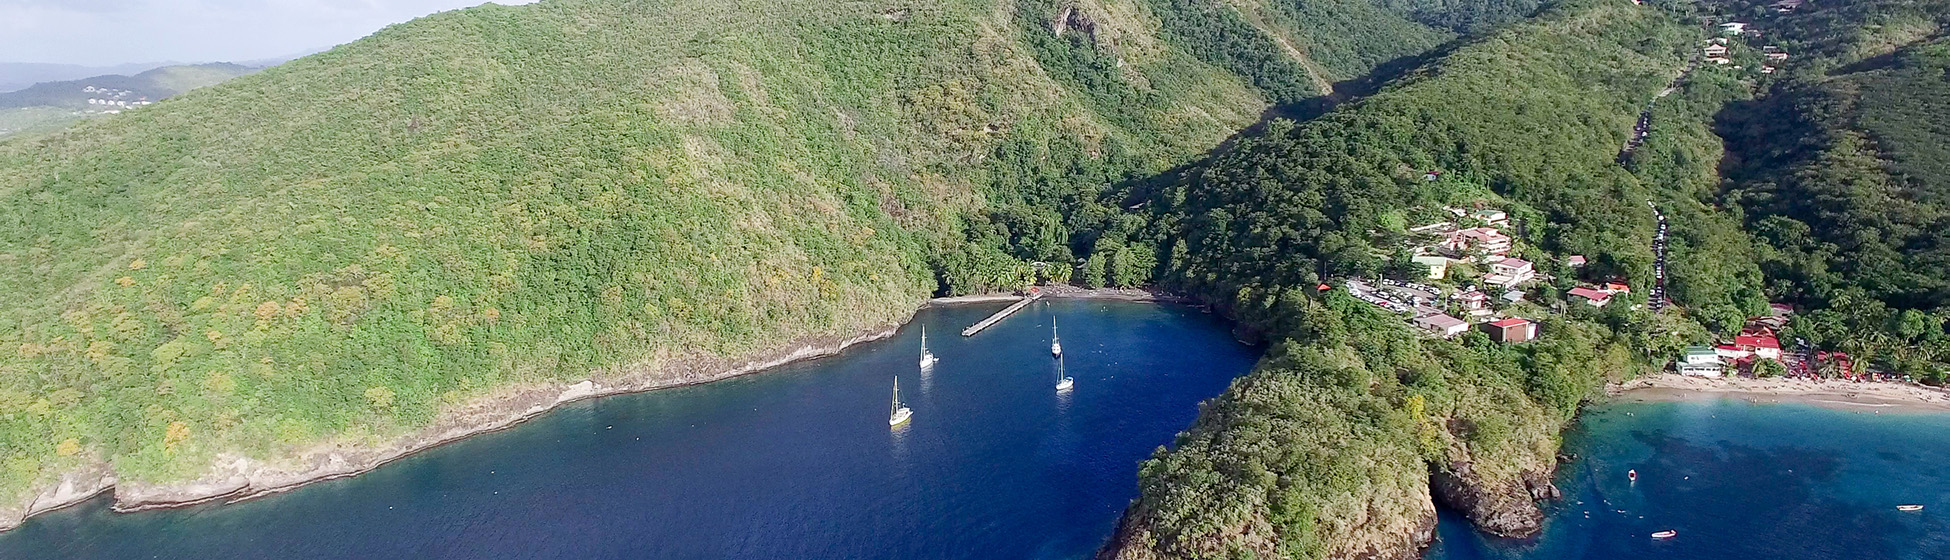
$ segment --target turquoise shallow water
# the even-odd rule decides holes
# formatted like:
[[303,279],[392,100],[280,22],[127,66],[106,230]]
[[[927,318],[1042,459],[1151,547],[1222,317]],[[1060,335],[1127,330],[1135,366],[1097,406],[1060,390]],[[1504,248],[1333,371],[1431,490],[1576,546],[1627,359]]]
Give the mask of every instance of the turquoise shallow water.
[[[1199,401],[1216,395],[1255,361],[1258,351],[1232,341],[1226,323],[1186,308],[1109,302],[1061,301],[1036,306],[971,339],[955,335],[1000,305],[928,310],[891,340],[867,344],[836,356],[713,384],[580,402],[513,429],[463,440],[361,475],[238,504],[125,514],[110,513],[104,499],[37,518],[0,536],[0,559],[304,559],[1081,558],[1098,548],[1135,492],[1137,464],[1194,419]],[[1055,393],[1056,363],[1047,352],[1051,318],[1062,326],[1066,371],[1078,382],[1067,396]],[[890,386],[897,373],[916,416],[906,428],[890,431],[886,423]],[[919,323],[927,325],[940,364],[924,377],[916,368]]]
[[[1553,506],[1543,535],[1529,541],[1494,541],[1475,534],[1456,516],[1444,511],[1439,542],[1426,557],[1430,560],[1641,559],[1791,560],[1800,559],[1950,559],[1950,415],[1940,414],[1832,410],[1797,404],[1752,404],[1737,399],[1680,402],[1605,404],[1586,411],[1578,428],[1567,434],[1565,450],[1578,456],[1557,478],[1567,500]],[[1653,540],[1648,535],[1667,528],[1679,532],[1675,539]],[[1897,512],[1899,504],[1925,504],[1922,512]],[[1629,469],[1640,473],[1635,484],[1626,475]]]

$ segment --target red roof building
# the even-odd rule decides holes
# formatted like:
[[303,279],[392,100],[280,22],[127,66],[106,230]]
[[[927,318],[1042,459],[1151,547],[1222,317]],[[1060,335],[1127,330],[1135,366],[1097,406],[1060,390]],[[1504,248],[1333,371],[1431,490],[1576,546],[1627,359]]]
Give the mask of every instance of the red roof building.
[[1580,287],[1575,287],[1568,291],[1570,296],[1584,299],[1587,304],[1596,307],[1601,307],[1607,304],[1612,296],[1612,294],[1590,288]]
[[1523,342],[1535,339],[1537,334],[1536,323],[1526,319],[1513,317],[1489,323],[1485,323],[1482,328],[1494,342],[1513,343]]
[[1777,337],[1770,335],[1744,335],[1736,336],[1732,345],[1742,351],[1751,352],[1755,355],[1764,358],[1778,360],[1781,356],[1781,346]]
[[1608,282],[1603,285],[1603,290],[1612,293],[1629,293],[1630,289],[1627,284],[1620,282]]

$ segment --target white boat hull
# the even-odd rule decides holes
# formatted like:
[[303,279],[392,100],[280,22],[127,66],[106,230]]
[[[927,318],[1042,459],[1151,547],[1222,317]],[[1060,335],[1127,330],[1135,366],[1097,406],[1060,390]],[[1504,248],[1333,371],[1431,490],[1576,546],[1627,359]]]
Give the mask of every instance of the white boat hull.
[[1074,379],[1066,377],[1055,385],[1058,391],[1063,391],[1071,389],[1074,385]]
[[889,426],[898,426],[907,422],[911,419],[912,413],[910,408],[902,407],[895,412],[889,419]]

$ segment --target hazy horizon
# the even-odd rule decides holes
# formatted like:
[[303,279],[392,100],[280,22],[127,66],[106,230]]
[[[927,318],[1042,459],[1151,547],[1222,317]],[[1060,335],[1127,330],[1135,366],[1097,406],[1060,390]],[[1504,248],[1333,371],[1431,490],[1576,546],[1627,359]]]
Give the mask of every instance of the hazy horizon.
[[[233,62],[280,58],[313,52],[362,38],[387,26],[437,12],[480,5],[485,0],[97,0],[80,4],[65,0],[0,0],[0,62],[106,66],[163,62]],[[534,0],[495,0],[498,5],[526,4]]]

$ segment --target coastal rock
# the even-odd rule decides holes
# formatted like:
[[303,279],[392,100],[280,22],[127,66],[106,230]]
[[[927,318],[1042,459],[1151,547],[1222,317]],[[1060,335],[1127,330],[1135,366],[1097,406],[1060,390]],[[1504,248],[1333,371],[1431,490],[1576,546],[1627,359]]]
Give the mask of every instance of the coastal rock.
[[112,488],[116,481],[108,465],[97,462],[87,464],[76,470],[65,473],[58,481],[30,498],[27,502],[16,507],[0,506],[0,531],[16,527],[28,517],[84,501]]
[[1455,461],[1446,468],[1432,468],[1431,487],[1436,497],[1449,507],[1463,513],[1478,529],[1495,536],[1509,538],[1523,538],[1535,535],[1541,529],[1544,516],[1536,501],[1540,496],[1557,496],[1557,490],[1545,475],[1541,485],[1532,482],[1529,472],[1517,479],[1494,482],[1483,480],[1470,461]]

